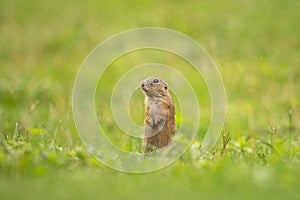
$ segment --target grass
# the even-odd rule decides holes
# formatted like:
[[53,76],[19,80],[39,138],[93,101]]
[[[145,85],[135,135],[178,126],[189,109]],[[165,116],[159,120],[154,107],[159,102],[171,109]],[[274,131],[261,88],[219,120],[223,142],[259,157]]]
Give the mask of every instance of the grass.
[[[299,115],[300,101],[300,63],[298,58],[300,53],[299,2],[295,0],[287,1],[252,1],[232,0],[225,2],[213,1],[194,1],[188,2],[176,1],[150,2],[88,1],[65,1],[64,5],[57,1],[45,2],[31,1],[0,1],[0,189],[1,199],[92,199],[96,198],[111,199],[152,199],[156,198],[189,199],[199,198],[208,199],[298,199],[300,194],[298,190],[300,173]],[[156,26],[174,29],[189,35],[203,45],[217,64],[224,80],[227,96],[227,112],[223,135],[214,149],[203,159],[199,159],[199,146],[209,122],[210,116],[210,101],[204,82],[200,76],[193,77],[193,70],[174,55],[149,51],[136,52],[114,62],[100,81],[106,87],[98,87],[96,97],[99,118],[105,121],[105,127],[111,139],[118,145],[127,150],[134,149],[138,143],[116,133],[120,132],[111,118],[111,112],[107,106],[114,83],[120,75],[133,66],[151,61],[166,63],[173,66],[187,76],[195,86],[203,118],[200,122],[199,134],[191,148],[173,165],[157,172],[141,175],[135,175],[117,172],[102,165],[86,152],[78,137],[72,118],[71,96],[73,83],[78,69],[85,57],[97,44],[113,34],[129,29],[143,26]],[[133,118],[137,123],[141,123],[142,103],[142,93],[137,91],[130,101],[138,104],[138,112],[130,107]]]

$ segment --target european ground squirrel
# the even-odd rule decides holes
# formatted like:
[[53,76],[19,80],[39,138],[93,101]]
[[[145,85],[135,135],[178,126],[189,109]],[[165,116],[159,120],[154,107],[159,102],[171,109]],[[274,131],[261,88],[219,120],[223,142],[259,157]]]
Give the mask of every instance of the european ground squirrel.
[[146,96],[145,101],[145,108],[146,112],[145,115],[144,128],[143,151],[145,153],[150,152],[155,148],[161,148],[167,145],[171,142],[171,138],[175,135],[177,131],[175,117],[175,109],[173,101],[168,91],[168,87],[167,83],[158,78],[150,77],[141,82],[141,88]]

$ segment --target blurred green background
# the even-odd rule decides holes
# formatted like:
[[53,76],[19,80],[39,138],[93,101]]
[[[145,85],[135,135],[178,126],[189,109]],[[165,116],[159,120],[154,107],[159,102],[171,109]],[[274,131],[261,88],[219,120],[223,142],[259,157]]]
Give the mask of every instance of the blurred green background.
[[[242,199],[299,199],[300,172],[299,155],[300,61],[299,56],[300,52],[299,1],[242,0],[216,1],[114,1],[48,1],[26,0],[6,1],[0,0],[0,182],[0,199],[96,199],[151,199],[155,198],[190,199]],[[147,26],[164,27],[179,31],[193,38],[205,48],[217,65],[223,78],[227,95],[227,112],[224,133],[230,133],[231,140],[227,145],[221,138],[219,143],[207,158],[201,159],[197,156],[202,136],[209,122],[209,98],[201,77],[197,77],[201,83],[197,88],[198,97],[204,96],[199,103],[204,113],[204,122],[200,125],[199,136],[190,150],[175,164],[158,172],[142,175],[136,175],[120,173],[103,166],[85,152],[73,125],[71,100],[73,83],[78,69],[86,56],[98,44],[112,35],[129,29]],[[150,60],[161,61],[167,60],[169,64],[181,64],[179,59],[171,55],[162,55],[149,51],[129,55],[129,61],[121,60],[113,65],[102,80],[108,87],[98,89],[97,98],[101,109],[108,99],[113,83],[122,73],[117,66],[123,63],[142,63]],[[107,117],[107,131],[115,132],[112,119]],[[136,148],[132,144],[125,141],[118,144],[129,150]],[[139,107],[140,112],[133,113],[138,122],[144,109],[141,103]],[[183,73],[192,74],[191,69],[182,67]],[[143,98],[142,93],[138,92],[133,96],[137,99]]]

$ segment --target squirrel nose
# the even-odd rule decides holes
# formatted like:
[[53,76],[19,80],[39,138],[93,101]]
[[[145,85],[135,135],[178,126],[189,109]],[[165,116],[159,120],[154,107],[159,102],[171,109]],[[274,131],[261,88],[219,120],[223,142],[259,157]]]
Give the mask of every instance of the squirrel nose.
[[141,87],[143,88],[145,86],[144,83],[141,83]]

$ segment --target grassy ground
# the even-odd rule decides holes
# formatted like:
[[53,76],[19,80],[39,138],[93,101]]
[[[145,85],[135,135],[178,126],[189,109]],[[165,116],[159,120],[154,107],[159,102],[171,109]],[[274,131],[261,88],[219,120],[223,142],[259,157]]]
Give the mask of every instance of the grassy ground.
[[[231,0],[226,2],[214,1],[165,1],[161,2],[81,1],[18,1],[0,1],[0,199],[95,199],[139,199],[169,198],[176,199],[214,198],[233,199],[299,199],[300,171],[299,117],[300,105],[300,62],[298,57],[300,53],[299,2],[295,0],[287,1],[254,1]],[[71,102],[72,88],[77,70],[87,54],[100,42],[113,34],[132,28],[146,26],[158,26],[178,30],[192,37],[204,46],[217,64],[223,77],[227,95],[227,113],[223,138],[204,160],[197,157],[199,150],[196,144],[172,166],[158,172],[141,175],[134,175],[116,172],[98,163],[94,158],[87,154],[78,137],[73,123]],[[109,92],[121,72],[112,66],[104,80],[108,87],[100,88],[97,95],[100,109],[109,99]],[[170,65],[179,62],[172,56],[158,56],[153,52],[145,52],[150,57],[137,53],[130,58],[138,58],[134,65],[153,57],[158,61],[168,61]],[[199,136],[195,142],[200,142],[209,120],[209,99],[203,96],[203,101],[198,103],[204,112],[204,121],[200,125]],[[115,129],[108,116],[106,129],[114,133]],[[202,97],[203,88],[202,84],[196,92],[198,97]],[[117,143],[125,148],[134,148],[125,142]],[[137,99],[142,97],[142,93],[136,93]],[[138,112],[136,121],[141,123],[140,118]],[[183,73],[189,73],[188,69],[184,68]]]

